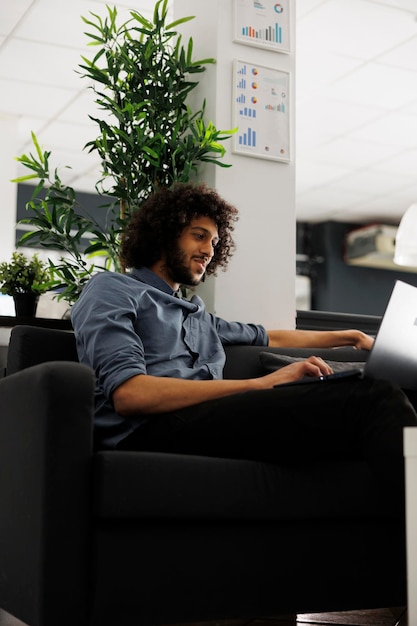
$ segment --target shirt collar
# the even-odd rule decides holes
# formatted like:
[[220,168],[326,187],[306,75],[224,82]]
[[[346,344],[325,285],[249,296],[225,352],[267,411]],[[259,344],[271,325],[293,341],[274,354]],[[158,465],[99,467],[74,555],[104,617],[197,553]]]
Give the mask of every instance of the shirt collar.
[[134,268],[131,272],[131,276],[136,279],[160,290],[170,295],[178,297],[178,292],[173,290],[170,285],[151,270],[145,266],[140,268]]

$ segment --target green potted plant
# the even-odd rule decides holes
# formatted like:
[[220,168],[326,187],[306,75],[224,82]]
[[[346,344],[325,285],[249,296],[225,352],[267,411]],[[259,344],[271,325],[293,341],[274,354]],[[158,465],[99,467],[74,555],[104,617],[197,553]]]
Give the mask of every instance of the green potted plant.
[[36,252],[31,259],[30,259],[20,252],[13,252],[10,262],[0,262],[0,293],[12,296],[14,300],[16,316],[32,317],[35,316],[39,295],[48,291],[51,285],[51,279],[50,272],[46,264],[40,260]]
[[193,60],[193,39],[184,46],[175,26],[194,18],[186,17],[167,24],[168,0],[157,0],[151,22],[136,11],[130,11],[131,19],[117,26],[117,9],[108,7],[105,19],[92,13],[90,19],[82,18],[89,28],[90,45],[100,47],[92,60],[82,57],[81,74],[92,81],[98,107],[105,113],[104,117],[90,116],[98,125],[99,135],[85,146],[100,155],[103,173],[95,188],[99,194],[113,199],[102,207],[107,212],[106,227],[101,227],[79,207],[74,189],[62,182],[58,171],[49,170],[50,152],[42,150],[33,132],[34,154],[20,156],[17,160],[31,171],[29,175],[16,178],[15,183],[37,179],[37,184],[27,208],[31,211],[22,222],[35,227],[21,238],[19,245],[45,247],[60,250],[65,254],[58,263],[50,261],[56,287],[60,288],[60,297],[74,303],[86,281],[97,271],[112,269],[123,271],[119,263],[119,250],[121,233],[130,216],[157,186],[189,181],[196,174],[200,163],[208,162],[227,167],[222,161],[226,151],[221,142],[229,138],[232,131],[219,131],[212,122],[204,122],[205,102],[194,112],[187,103],[188,97],[199,83],[190,77],[204,71],[207,64],[213,63],[214,59]]

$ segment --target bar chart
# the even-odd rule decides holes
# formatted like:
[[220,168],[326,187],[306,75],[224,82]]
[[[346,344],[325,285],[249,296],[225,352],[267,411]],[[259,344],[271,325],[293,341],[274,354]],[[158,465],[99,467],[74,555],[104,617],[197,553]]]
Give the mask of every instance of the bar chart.
[[289,105],[290,87],[289,83],[290,77],[288,72],[262,66],[239,60],[235,60],[233,66],[234,93],[233,121],[238,130],[233,139],[233,148],[234,152],[247,156],[285,161],[290,161]]
[[277,22],[275,24],[264,27],[266,28],[257,29],[253,26],[249,25],[241,27],[243,28],[241,33],[243,37],[253,38],[260,41],[267,42],[278,43],[282,44],[282,26],[281,28]]
[[244,107],[240,109],[239,114],[239,115],[243,117],[256,118],[257,111],[256,110],[256,109],[248,107]]
[[249,127],[246,132],[240,134],[238,138],[239,144],[241,146],[256,147],[256,131]]
[[289,0],[281,0],[281,3],[277,3],[270,0],[234,0],[235,26],[235,41],[249,45],[269,48],[279,52],[290,52],[290,35]]

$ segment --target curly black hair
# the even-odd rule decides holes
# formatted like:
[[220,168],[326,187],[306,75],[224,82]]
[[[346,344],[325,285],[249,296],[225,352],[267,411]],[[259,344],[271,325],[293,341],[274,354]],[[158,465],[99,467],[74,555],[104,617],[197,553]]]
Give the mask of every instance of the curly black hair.
[[219,236],[219,241],[214,250],[214,255],[206,270],[206,275],[215,275],[218,267],[225,269],[235,247],[231,234],[234,228],[234,223],[238,218],[238,212],[236,208],[223,200],[215,190],[208,188],[205,184],[177,183],[170,188],[162,187],[153,193],[133,215],[124,233],[121,249],[121,260],[126,268],[132,268],[149,267],[161,259],[165,252],[173,247],[184,229],[197,217],[207,217],[213,220],[216,224]]

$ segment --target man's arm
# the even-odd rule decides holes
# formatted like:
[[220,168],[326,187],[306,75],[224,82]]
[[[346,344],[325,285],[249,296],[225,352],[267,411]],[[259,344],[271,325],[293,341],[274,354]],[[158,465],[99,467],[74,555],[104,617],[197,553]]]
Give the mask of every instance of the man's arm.
[[332,373],[331,369],[322,359],[313,356],[303,361],[294,363],[265,376],[258,378],[242,380],[214,380],[204,381],[152,376],[144,374],[137,375],[127,380],[116,388],[112,395],[113,405],[118,414],[125,416],[136,414],[157,414],[177,410],[222,397],[251,390],[271,389],[276,385],[294,381],[299,379],[306,375],[315,376],[326,375]]
[[370,350],[374,341],[372,337],[358,330],[322,331],[296,330],[268,330],[269,347],[288,347],[311,348],[329,348],[347,346],[352,346],[358,349]]
[[[315,376],[331,374],[331,368],[320,358],[313,356],[303,361],[294,363],[260,378],[241,380],[213,380],[207,381],[185,380],[176,378],[158,377],[143,374],[132,377],[120,385],[111,395],[115,409],[120,415],[143,414],[155,414],[172,411],[225,396],[256,389],[269,389],[277,385],[297,380],[306,375]],[[281,330],[267,331],[270,347],[330,348],[335,347],[352,346],[358,349],[371,349],[374,339],[359,330],[323,331]]]

